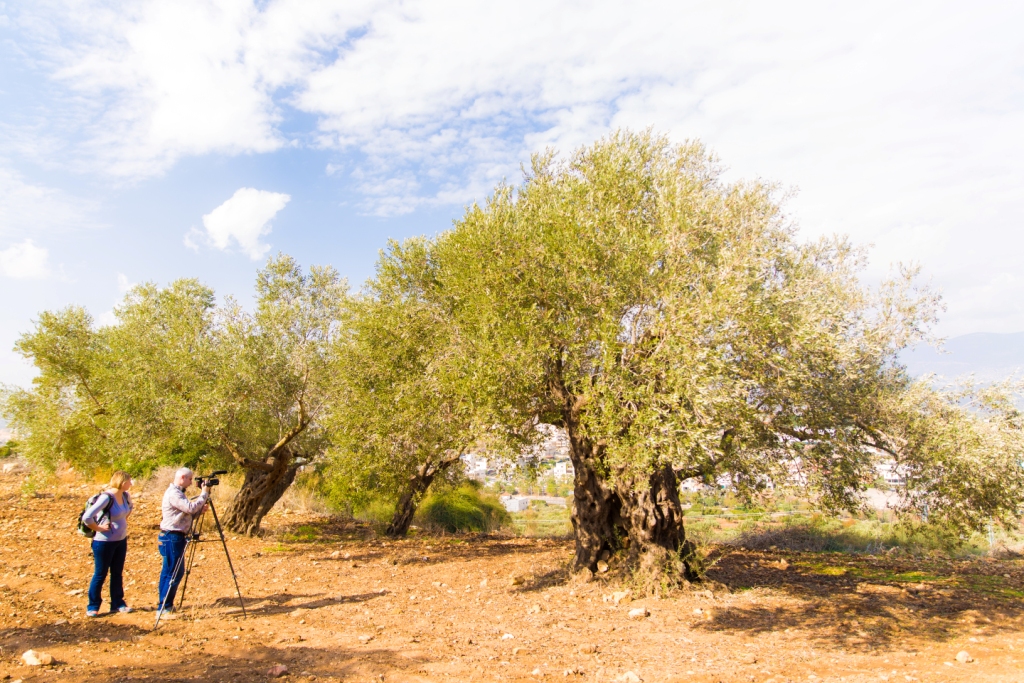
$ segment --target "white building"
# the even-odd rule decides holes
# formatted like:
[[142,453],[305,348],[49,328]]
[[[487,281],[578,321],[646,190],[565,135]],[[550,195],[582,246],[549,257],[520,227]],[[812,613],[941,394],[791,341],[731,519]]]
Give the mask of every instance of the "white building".
[[563,460],[555,463],[552,472],[553,476],[557,478],[573,478],[575,473],[573,463],[569,460]]
[[505,508],[509,512],[522,512],[527,510],[529,506],[529,501],[527,498],[518,496],[510,496],[508,497],[503,497],[502,502]]

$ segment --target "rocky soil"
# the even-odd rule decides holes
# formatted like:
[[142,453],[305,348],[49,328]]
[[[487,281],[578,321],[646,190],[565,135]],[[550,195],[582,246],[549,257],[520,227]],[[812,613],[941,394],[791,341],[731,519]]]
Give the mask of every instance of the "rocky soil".
[[[1024,562],[1015,560],[957,562],[889,557],[731,551],[710,571],[710,583],[663,599],[634,595],[612,571],[586,582],[567,576],[570,541],[492,537],[414,538],[398,542],[376,539],[369,530],[353,523],[309,515],[275,513],[268,519],[265,539],[227,538],[247,608],[243,618],[220,543],[199,545],[182,613],[154,630],[156,585],[161,560],[156,549],[159,491],[137,494],[125,579],[131,614],[86,618],[84,593],[92,572],[89,542],[74,532],[74,520],[86,497],[99,487],[66,480],[27,499],[21,495],[22,473],[0,475],[0,677],[7,681],[355,681],[837,681],[1024,681]],[[29,649],[38,663],[32,667],[21,658]]]

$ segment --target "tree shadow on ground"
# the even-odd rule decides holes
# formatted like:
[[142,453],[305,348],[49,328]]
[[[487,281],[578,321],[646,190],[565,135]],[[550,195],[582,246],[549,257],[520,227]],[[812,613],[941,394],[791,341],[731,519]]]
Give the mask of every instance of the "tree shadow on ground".
[[992,589],[992,576],[1003,578],[998,567],[978,567],[974,564],[887,558],[830,553],[763,553],[739,550],[724,556],[708,574],[709,579],[726,585],[733,591],[767,588],[797,600],[786,606],[761,606],[709,605],[710,618],[699,621],[692,626],[711,631],[741,631],[754,634],[796,629],[819,646],[835,649],[869,650],[894,648],[912,636],[943,642],[967,633],[990,635],[1020,629],[1024,610],[1013,588]]
[[[320,597],[282,593],[266,596],[247,602],[245,611],[251,616],[267,616],[284,613],[288,613],[298,609],[313,610],[340,604],[363,603],[386,596],[387,592],[369,592],[367,593],[329,597]],[[227,597],[220,597],[214,601],[213,606],[224,608],[238,608],[237,598]],[[313,598],[307,602],[295,602],[306,597]]]

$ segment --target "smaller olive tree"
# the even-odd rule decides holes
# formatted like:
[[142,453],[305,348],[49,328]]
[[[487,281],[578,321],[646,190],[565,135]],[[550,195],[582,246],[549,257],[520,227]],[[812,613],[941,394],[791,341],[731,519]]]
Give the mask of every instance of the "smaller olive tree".
[[3,413],[23,437],[26,456],[45,472],[65,461],[86,470],[117,466],[140,474],[162,464],[184,464],[196,467],[236,466],[244,471],[244,482],[227,511],[224,523],[237,533],[256,533],[264,516],[294,480],[298,467],[321,456],[329,440],[320,420],[335,395],[329,372],[347,286],[332,268],[314,268],[306,275],[290,256],[271,259],[257,277],[255,311],[247,312],[231,299],[218,308],[213,291],[194,280],[180,280],[163,289],[149,283],[135,287],[115,310],[118,323],[96,329],[88,313],[79,307],[41,315],[34,330],[22,336],[15,348],[40,369],[31,389],[8,389]]
[[[452,311],[425,296],[435,278],[424,239],[411,239],[402,244],[392,242],[380,259],[375,277],[368,282],[361,297],[351,299],[344,334],[338,341],[334,379],[343,398],[333,404],[329,422],[334,441],[324,470],[324,483],[335,496],[355,506],[382,499],[395,503],[395,511],[385,533],[392,536],[406,535],[418,505],[434,481],[441,479],[456,480],[461,474],[460,457],[472,448],[508,451],[512,443],[524,442],[513,429],[495,433],[487,424],[498,422],[474,389],[480,369],[452,323]],[[503,421],[515,423],[511,408]]]

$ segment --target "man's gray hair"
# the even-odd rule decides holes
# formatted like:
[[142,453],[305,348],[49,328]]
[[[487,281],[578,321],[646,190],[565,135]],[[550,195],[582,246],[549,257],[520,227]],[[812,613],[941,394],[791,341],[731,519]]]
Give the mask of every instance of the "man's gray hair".
[[176,481],[177,480],[182,477],[187,476],[193,475],[191,468],[183,467],[178,469],[175,473],[174,477]]

